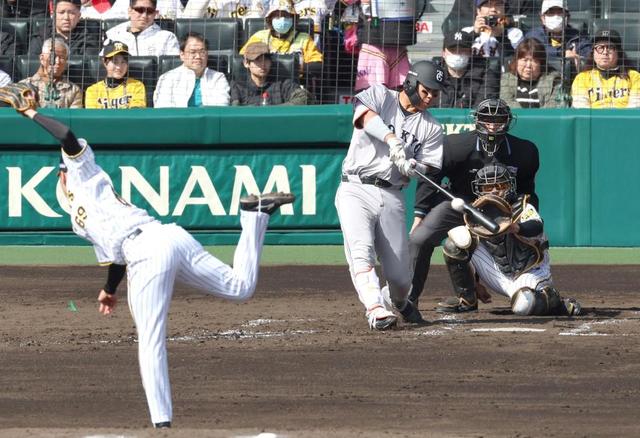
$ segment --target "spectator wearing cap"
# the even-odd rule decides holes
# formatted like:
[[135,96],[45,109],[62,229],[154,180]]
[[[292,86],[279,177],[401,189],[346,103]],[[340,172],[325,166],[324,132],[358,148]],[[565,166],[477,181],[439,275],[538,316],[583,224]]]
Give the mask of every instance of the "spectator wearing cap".
[[60,38],[50,39],[45,40],[42,47],[42,51],[39,56],[40,66],[37,72],[32,76],[24,79],[19,83],[25,83],[30,85],[38,90],[39,104],[42,107],[57,108],[82,108],[82,90],[75,84],[64,79],[63,76],[65,72],[68,58],[69,48],[64,40]]
[[[100,32],[99,25],[95,23],[80,22],[81,15],[80,10],[80,0],[59,0],[55,2],[55,38],[63,39],[69,48],[69,55],[79,55],[86,54],[91,55],[98,54],[100,50],[99,36]],[[43,41],[51,37],[52,33],[51,24],[47,24],[37,35],[33,36],[30,40],[28,53],[34,55],[42,53]]]
[[103,63],[107,73],[105,79],[88,87],[85,94],[85,108],[96,109],[117,109],[140,108],[146,107],[146,92],[144,84],[138,80],[128,77],[128,47],[124,43],[116,41],[109,41],[103,50]]
[[514,57],[508,67],[508,71],[501,75],[500,96],[511,108],[553,108],[566,106],[565,95],[562,91],[562,84],[560,74],[547,66],[544,46],[536,38],[525,38],[518,46]]
[[591,53],[591,42],[589,37],[573,27],[569,24],[570,16],[570,11],[563,0],[544,0],[542,4],[540,17],[542,25],[534,28],[525,35],[526,38],[534,38],[543,44],[548,58],[568,58],[576,61],[576,67],[581,59],[587,59]]
[[472,55],[473,36],[469,32],[457,31],[445,34],[442,53],[444,64],[448,72],[447,85],[441,90],[439,98],[439,106],[446,108],[474,108],[483,100],[490,98],[497,98],[499,94],[500,79],[499,72],[487,69],[487,62],[484,58]]
[[180,44],[176,35],[169,31],[161,29],[154,21],[158,14],[157,5],[157,0],[130,0],[130,6],[128,10],[130,20],[126,22],[116,25],[107,31],[106,35],[109,40],[124,42],[129,48],[129,52],[131,56],[147,56],[178,55],[180,52]]
[[462,30],[468,32],[473,32],[474,36],[474,41],[472,47],[473,54],[477,56],[488,57],[498,57],[505,59],[513,55],[515,49],[519,43],[523,38],[523,32],[516,27],[513,27],[511,20],[506,14],[506,0],[475,0],[476,16],[473,26],[463,28]]
[[304,71],[311,71],[312,76],[320,71],[323,60],[323,56],[311,37],[308,33],[298,31],[296,28],[297,14],[291,1],[289,0],[272,0],[265,19],[266,21],[267,29],[261,30],[252,35],[241,49],[239,54],[244,54],[247,47],[251,44],[257,42],[261,42],[267,45],[271,53],[284,54],[299,54],[302,62]]
[[247,70],[247,79],[234,81],[231,86],[231,105],[306,105],[312,103],[312,96],[296,82],[290,79],[279,80],[271,74],[272,60],[269,48],[264,42],[254,42],[245,48],[243,65]]
[[154,107],[176,107],[180,108],[208,106],[224,106],[229,105],[229,84],[224,74],[207,67],[208,55],[208,44],[202,35],[194,32],[185,35],[180,42],[180,57],[183,63],[182,65],[161,75],[154,92]]
[[571,92],[573,108],[640,108],[640,73],[634,69],[628,68],[629,64],[622,49],[622,40],[619,33],[615,30],[599,30],[594,36],[592,57],[584,71],[578,74],[573,82]]

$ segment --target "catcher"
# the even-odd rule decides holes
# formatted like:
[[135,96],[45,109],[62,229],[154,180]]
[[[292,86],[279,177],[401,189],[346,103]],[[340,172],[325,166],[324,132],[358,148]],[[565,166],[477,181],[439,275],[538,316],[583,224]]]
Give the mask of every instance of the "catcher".
[[553,286],[548,251],[548,241],[543,231],[543,221],[536,209],[529,201],[529,195],[516,195],[515,180],[506,167],[498,163],[492,163],[480,169],[472,183],[473,192],[478,197],[473,204],[500,225],[499,232],[492,233],[481,225],[473,222],[472,216],[464,214],[465,224],[451,229],[443,247],[444,256],[456,296],[439,303],[437,310],[444,312],[477,302],[478,292],[484,292],[484,286],[510,299],[512,312],[519,315],[565,315],[574,316],[580,314],[581,305],[573,298],[562,298]]

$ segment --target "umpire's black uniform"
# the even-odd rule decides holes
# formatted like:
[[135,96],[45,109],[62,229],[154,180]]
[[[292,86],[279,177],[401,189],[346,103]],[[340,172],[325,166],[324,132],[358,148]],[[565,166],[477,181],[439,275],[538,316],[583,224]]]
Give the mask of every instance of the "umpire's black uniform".
[[[507,134],[496,152],[491,158],[483,148],[475,130],[467,133],[447,135],[444,139],[442,168],[437,174],[429,175],[439,184],[444,177],[448,178],[452,193],[468,202],[476,198],[472,191],[472,183],[478,170],[494,160],[504,164],[516,178],[516,189],[518,194],[531,194],[530,202],[538,209],[538,198],[535,192],[535,178],[539,165],[539,153],[535,143]],[[429,184],[419,180],[417,190],[414,216],[423,218],[420,224],[410,234],[410,248],[411,258],[414,263],[414,274],[410,299],[415,302],[422,292],[429,271],[430,261],[434,248],[440,245],[449,230],[464,223],[461,213],[452,209],[447,197],[443,195]]]

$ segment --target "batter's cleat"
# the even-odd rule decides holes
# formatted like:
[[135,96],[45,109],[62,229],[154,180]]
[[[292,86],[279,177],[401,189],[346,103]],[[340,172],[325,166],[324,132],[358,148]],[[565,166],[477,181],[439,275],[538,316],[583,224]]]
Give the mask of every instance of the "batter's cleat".
[[473,303],[469,303],[469,302],[460,297],[450,297],[440,302],[439,302],[435,310],[440,313],[460,313],[478,311],[478,305],[477,300]]
[[165,421],[167,422],[154,423],[154,428],[159,429],[166,429],[171,428],[171,422],[169,421]]
[[396,326],[397,322],[397,317],[391,312],[387,310],[381,305],[376,305],[371,309],[367,311],[367,317],[370,329],[373,330],[386,330]]
[[420,324],[425,324],[428,322],[423,319],[421,314],[418,308],[413,302],[409,300],[406,304],[403,310],[399,311],[402,316],[405,323]]
[[581,307],[580,303],[573,298],[565,298],[561,301],[565,309],[568,316],[577,316],[581,314]]
[[271,215],[282,205],[291,203],[295,200],[295,196],[292,193],[276,192],[269,193],[258,195],[251,194],[240,199],[240,209],[247,211],[262,212]]

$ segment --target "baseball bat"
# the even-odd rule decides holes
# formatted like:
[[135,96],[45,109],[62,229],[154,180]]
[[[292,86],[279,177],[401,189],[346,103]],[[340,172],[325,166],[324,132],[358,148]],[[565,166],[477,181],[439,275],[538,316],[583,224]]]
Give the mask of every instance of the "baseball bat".
[[[499,229],[499,225],[485,215],[477,209],[463,201],[462,207],[464,211],[472,215],[476,220],[493,233],[496,233]],[[429,184],[448,197],[452,200],[457,199],[461,199],[456,197],[451,193],[432,180],[424,174],[417,170],[413,169],[416,175]]]

